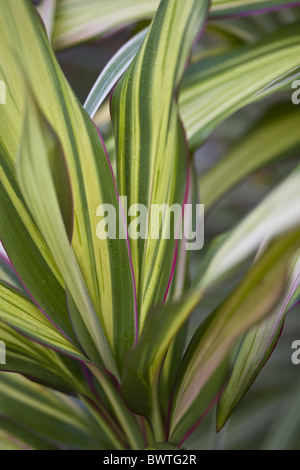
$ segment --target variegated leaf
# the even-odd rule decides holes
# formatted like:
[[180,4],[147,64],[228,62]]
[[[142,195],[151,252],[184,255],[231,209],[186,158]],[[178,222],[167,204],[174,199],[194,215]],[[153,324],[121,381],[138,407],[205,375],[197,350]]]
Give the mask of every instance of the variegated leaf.
[[[140,324],[142,328],[151,305],[162,302],[166,297],[172,275],[176,245],[176,235],[182,215],[183,205],[187,193],[188,175],[187,161],[188,156],[184,132],[178,113],[176,93],[195,38],[206,18],[208,3],[191,0],[187,2],[163,0],[145,40],[135,59],[116,87],[112,99],[111,109],[115,131],[117,162],[117,177],[119,194],[127,198],[127,206],[132,212],[128,218],[128,226],[133,264],[136,282]],[[171,211],[175,208],[175,212],[173,228],[171,221]],[[142,205],[145,209],[141,211],[136,204]],[[139,222],[135,221],[139,212]]]
[[[53,42],[56,49],[66,48],[90,39],[102,37],[108,34],[137,21],[151,19],[157,10],[160,0],[86,0],[84,3],[77,0],[60,0],[57,6],[53,37]],[[299,4],[296,0],[292,2],[288,0],[245,0],[241,1],[235,0],[213,0],[210,13],[211,18],[225,18],[230,16],[256,14],[260,12],[270,11]]]
[[[9,2],[0,0],[1,14],[0,23],[2,52],[0,73],[7,85],[7,105],[0,108],[2,115],[0,132],[1,160],[1,239],[19,275],[35,301],[62,331],[76,342],[66,306],[64,282],[51,253],[32,218],[21,194],[15,178],[15,161],[21,135],[25,102],[24,73],[34,93],[41,111],[60,141],[70,175],[74,204],[74,226],[72,246],[96,313],[120,368],[126,351],[134,343],[137,333],[134,285],[127,240],[99,240],[96,231],[98,220],[96,215],[97,209],[102,203],[111,204],[122,224],[122,216],[111,170],[102,142],[94,126],[74,95],[60,69],[49,44],[45,32],[31,3],[24,0]],[[121,264],[124,270],[118,269]]]

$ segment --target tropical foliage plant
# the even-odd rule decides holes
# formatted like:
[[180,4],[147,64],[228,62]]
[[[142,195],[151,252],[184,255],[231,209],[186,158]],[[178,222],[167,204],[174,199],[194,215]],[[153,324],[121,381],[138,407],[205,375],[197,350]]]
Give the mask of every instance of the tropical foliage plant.
[[[292,85],[300,71],[300,32],[298,7],[287,0],[101,0],[45,0],[40,2],[0,0],[0,78],[6,86],[5,104],[0,104],[0,236],[4,249],[0,261],[0,339],[6,347],[6,362],[0,365],[0,449],[138,449],[188,446],[188,439],[211,408],[216,405],[216,430],[222,429],[272,353],[281,332],[286,314],[300,299],[300,168],[296,161],[300,151],[299,108],[291,103]],[[207,232],[204,247],[198,254],[185,250],[185,240],[129,237],[126,228],[130,220],[120,197],[127,197],[128,205],[142,204],[151,212],[154,204],[205,204],[205,214],[219,229]],[[83,107],[58,63],[59,51],[99,39],[105,45],[123,27],[128,38],[101,72]],[[226,226],[218,225],[218,204],[241,182],[278,161],[283,170],[267,192]],[[97,237],[97,224],[105,216],[96,209],[104,203],[113,207],[121,229],[117,238]],[[198,172],[197,161],[198,149],[210,156],[209,145],[220,137],[220,128],[228,139],[219,159],[207,162],[207,170]],[[235,118],[231,139],[221,125]],[[212,308],[204,309],[207,299],[217,298]]]

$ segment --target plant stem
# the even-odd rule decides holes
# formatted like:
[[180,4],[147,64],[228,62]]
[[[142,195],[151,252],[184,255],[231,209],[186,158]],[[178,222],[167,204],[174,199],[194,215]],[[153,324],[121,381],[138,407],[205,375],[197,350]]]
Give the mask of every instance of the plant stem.
[[165,435],[164,427],[162,417],[160,406],[158,399],[158,393],[154,390],[152,404],[153,409],[152,418],[152,423],[153,431],[156,443],[157,442],[163,442],[166,440]]

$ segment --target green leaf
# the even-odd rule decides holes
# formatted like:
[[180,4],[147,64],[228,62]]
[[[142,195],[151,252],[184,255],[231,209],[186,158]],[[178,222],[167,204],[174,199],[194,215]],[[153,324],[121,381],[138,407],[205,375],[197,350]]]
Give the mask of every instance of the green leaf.
[[[297,58],[299,54],[299,32],[296,25],[291,25],[251,45],[237,47],[232,51],[219,54],[214,57],[202,60],[195,64],[190,66],[184,75],[179,97],[180,112],[186,129],[190,148],[193,150],[200,146],[218,124],[242,107],[265,97],[290,85],[299,72],[299,62]],[[94,104],[103,100],[102,90],[97,90],[96,84],[90,96]],[[109,72],[113,73],[114,60],[109,66]],[[131,54],[126,57],[129,63],[132,59]],[[247,161],[252,162],[256,160],[252,158]],[[118,78],[118,67],[115,73]],[[111,87],[115,81],[115,79],[111,81]],[[282,146],[287,142],[282,140]],[[294,121],[292,128],[296,126]]]
[[117,420],[120,426],[124,431],[132,448],[136,450],[140,450],[143,449],[145,444],[143,435],[137,421],[131,412],[126,406],[119,389],[116,388],[114,383],[109,375],[97,367],[92,364],[88,364],[88,367],[92,373],[97,383],[98,382],[105,393]]
[[230,148],[228,153],[206,173],[200,178],[199,187],[201,202],[205,205],[206,211],[212,206],[228,191],[250,174],[263,166],[280,159],[284,159],[298,154],[300,149],[299,120],[299,114],[297,108],[290,103],[272,106],[260,120],[256,122],[250,131],[240,140]]
[[42,437],[48,439],[53,443],[57,443],[61,446],[68,447],[75,449],[97,449],[114,448],[106,435],[102,432],[94,418],[83,404],[79,404],[76,400],[53,391],[43,386],[34,383],[17,374],[11,374],[2,372],[0,375],[1,395],[0,400],[0,415],[8,418],[13,422],[25,427]]
[[58,390],[71,394],[80,393],[90,397],[91,393],[86,384],[81,364],[77,361],[63,354],[59,354],[53,350],[30,340],[25,336],[4,323],[0,322],[0,336],[6,347],[6,364],[0,364],[0,371],[16,372],[20,373],[34,380]]
[[[174,391],[174,387],[179,367],[186,344],[188,325],[185,323],[173,340],[169,348],[163,364],[159,382],[159,400],[161,408],[165,417],[168,415],[168,411],[170,397]],[[168,300],[173,301],[177,300],[187,292],[191,288],[190,269],[191,251],[186,250],[186,236],[184,235],[182,240],[179,241],[178,248],[178,256],[170,290]],[[187,197],[187,204],[192,204],[196,213],[196,205],[199,200],[197,190],[197,175],[191,159],[190,166],[190,180],[189,189]],[[183,223],[190,227],[191,223],[192,213],[187,211],[183,215]]]
[[125,45],[121,47],[105,67],[100,74],[89,94],[84,105],[85,108],[91,118],[93,118],[97,111],[100,107],[104,100],[130,65],[143,42],[148,31],[145,29],[128,41]]
[[299,381],[297,380],[295,385],[292,386],[292,390],[288,391],[287,395],[277,412],[273,414],[273,419],[266,435],[262,441],[261,446],[261,450],[293,450],[297,448],[298,444],[295,445],[298,433],[299,419],[299,406],[300,402],[299,391]]
[[1,64],[1,73],[7,84],[7,105],[3,107],[0,132],[1,166],[0,184],[1,198],[1,239],[17,271],[33,298],[61,330],[76,342],[66,306],[65,293],[65,283],[44,240],[32,219],[21,194],[15,178],[15,158],[19,145],[23,123],[26,90],[24,86],[24,72],[34,93],[40,109],[50,126],[57,135],[68,167],[73,195],[74,211],[74,226],[72,247],[97,316],[120,367],[127,349],[134,343],[137,332],[135,317],[135,302],[134,285],[127,240],[99,240],[96,231],[98,220],[96,215],[97,209],[103,203],[110,204],[115,209],[117,218],[122,226],[122,216],[111,169],[100,137],[95,127],[71,90],[60,69],[34,8],[29,1],[19,0],[12,2],[1,1],[1,11],[0,26],[3,49]]
[[11,264],[5,255],[0,254],[0,282],[2,282],[13,287],[22,292],[25,293],[25,292],[13,268]]
[[26,297],[11,288],[0,283],[0,297],[1,301],[0,308],[0,320],[27,337],[42,344],[75,358],[86,361],[87,359],[76,346],[75,346],[57,330],[35,305]]
[[153,406],[152,399],[156,397],[160,369],[171,342],[182,326],[197,303],[198,298],[186,295],[175,303],[171,303],[158,308],[149,315],[137,345],[132,351],[128,353],[122,384],[122,391],[127,405],[136,413],[151,418],[153,411]]
[[229,274],[235,269],[256,250],[263,245],[267,244],[271,239],[298,225],[300,220],[299,192],[300,176],[300,165],[281,183],[276,187],[231,231],[223,236],[219,243],[213,249],[213,253],[208,255],[208,260],[195,278],[194,283],[203,286],[207,289],[213,286],[225,276]]
[[229,0],[213,0],[212,7],[211,16],[215,17],[232,16],[239,15],[243,16],[243,14],[247,13],[258,14],[262,9],[262,13],[269,10],[271,11],[282,8],[287,7],[297,6],[298,4],[296,1],[291,3],[290,0]]
[[[111,32],[117,31],[120,27],[124,27],[131,23],[152,18],[155,14],[161,0],[87,0],[83,3],[76,0],[60,0],[57,5],[53,37],[53,42],[55,49],[63,49],[93,38],[100,38]],[[245,0],[241,1],[235,0],[213,0],[210,13],[211,18],[220,17],[225,17],[238,14],[252,13],[256,13],[261,10],[278,8],[290,6],[290,0]]]
[[229,273],[245,260],[263,243],[271,242],[270,240],[299,225],[300,217],[298,200],[299,194],[300,175],[299,168],[276,188],[230,233],[225,236],[216,244],[200,272],[196,277],[189,292],[176,302],[157,309],[149,316],[137,346],[129,355],[125,370],[122,387],[125,399],[129,406],[138,413],[149,417],[152,413],[157,399],[157,387],[161,366],[172,341],[193,310],[208,290],[212,289],[220,279]]
[[[53,174],[60,174],[62,179],[66,172],[60,169],[65,167],[64,157],[59,140],[35,103],[33,97],[27,99],[27,106],[17,168],[21,188],[26,201],[41,232],[46,242],[49,247],[60,270],[89,333],[88,342],[93,341],[99,354],[91,358],[95,362],[103,361],[113,371],[113,362],[109,346],[91,301],[75,256],[69,241],[56,190],[55,180]],[[82,340],[81,331],[74,329],[84,348],[86,344]],[[60,181],[65,188],[67,181]],[[69,194],[64,194],[66,200]],[[72,320],[72,309],[70,311]]]
[[[115,133],[117,157],[117,176],[119,195],[127,197],[128,207],[135,211],[136,204],[143,205],[148,213],[139,215],[147,221],[141,223],[141,228],[131,225],[136,223],[137,212],[128,215],[128,226],[132,258],[136,282],[138,307],[140,318],[140,328],[142,328],[151,305],[162,302],[168,289],[173,265],[176,243],[174,234],[170,232],[168,240],[167,234],[170,229],[170,222],[167,211],[174,206],[177,211],[177,222],[175,217],[175,233],[182,214],[182,205],[184,201],[187,183],[187,151],[185,137],[178,114],[176,91],[178,87],[195,38],[206,17],[208,2],[191,1],[187,2],[162,0],[159,8],[145,40],[134,61],[115,88],[111,103],[112,117]],[[160,217],[159,207],[166,210],[166,217]],[[135,216],[133,221],[130,215]]]
[[[63,281],[56,267],[49,250],[36,227],[27,208],[16,181],[15,168],[15,160],[19,145],[23,122],[24,94],[24,86],[22,72],[17,57],[12,48],[17,39],[13,33],[14,25],[10,23],[11,28],[7,31],[7,24],[5,20],[7,13],[11,23],[14,16],[6,11],[13,6],[1,0],[1,28],[2,56],[0,72],[6,84],[7,102],[1,109],[2,118],[0,124],[0,160],[1,164],[0,185],[0,216],[1,222],[0,237],[11,260],[26,289],[30,291],[30,295],[43,311],[49,315],[58,328],[62,330],[71,340],[76,341],[69,318],[66,306]],[[24,8],[24,2],[16,1],[13,7],[20,3],[20,8]],[[28,12],[23,15],[22,20],[25,24]],[[45,34],[41,25],[40,27],[42,38]],[[22,39],[22,45],[25,45],[25,34]],[[42,69],[37,66],[39,73]],[[36,15],[35,20],[39,26]],[[29,3],[26,9],[30,8]]]
[[230,377],[218,404],[217,423],[217,429],[221,429],[243,397],[253,383],[260,371],[271,355],[276,345],[282,330],[285,318],[299,291],[300,281],[300,255],[298,254],[291,266],[289,277],[289,282],[284,296],[279,306],[260,324],[249,331],[239,344]]
[[15,423],[6,418],[0,417],[0,450],[57,450],[57,447],[46,439],[43,439],[42,437]]
[[291,258],[300,245],[299,229],[291,233],[283,236],[271,244],[240,283],[218,308],[201,324],[191,340],[182,362],[176,390],[174,397],[170,422],[170,434],[169,439],[172,444],[182,443],[189,432],[197,422],[197,418],[202,416],[219,393],[228,369],[228,356],[234,345],[241,335],[271,312],[283,294],[286,284],[286,279]]
[[53,45],[55,49],[62,49],[82,42],[92,38],[103,36],[108,33],[133,22],[149,18],[150,20],[154,16],[159,4],[159,0],[125,0],[108,0],[101,1],[89,0],[83,4],[73,0],[63,0],[58,3],[56,13],[53,35]]
[[[181,115],[186,128],[190,148],[195,149],[201,145],[219,123],[235,112],[248,104],[264,97],[271,93],[285,81],[286,76],[299,67],[300,35],[298,24],[285,27],[254,44],[243,46],[220,55],[203,60],[189,67],[180,90],[179,101]],[[290,76],[288,80],[294,80]]]

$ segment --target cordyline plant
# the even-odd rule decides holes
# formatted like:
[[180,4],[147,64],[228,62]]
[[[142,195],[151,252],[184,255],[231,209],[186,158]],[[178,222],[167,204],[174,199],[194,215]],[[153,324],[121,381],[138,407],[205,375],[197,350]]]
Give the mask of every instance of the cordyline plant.
[[[33,449],[133,449],[181,447],[212,406],[217,403],[217,430],[222,428],[271,354],[281,332],[285,314],[299,300],[300,268],[300,174],[298,165],[243,220],[206,246],[199,272],[189,281],[190,258],[183,239],[129,237],[125,230],[130,218],[119,200],[126,195],[128,206],[143,204],[151,212],[153,204],[167,204],[203,203],[207,213],[222,196],[249,174],[275,160],[300,155],[299,110],[291,104],[273,104],[234,147],[198,181],[192,157],[221,122],[244,106],[290,88],[300,66],[300,30],[297,13],[290,1],[180,0],[67,0],[42,2],[38,12],[30,0],[0,0],[0,78],[5,85],[0,108],[0,236],[5,251],[0,262],[0,335],[2,354],[0,381],[0,448]],[[141,20],[149,21],[117,53],[102,72],[83,107],[76,98],[58,64],[54,51],[102,36]],[[208,316],[199,319],[199,325],[187,345],[186,326],[191,313],[203,298],[234,274],[238,277],[234,287]],[[235,22],[230,33],[224,19],[275,10],[288,6],[295,23],[279,24],[274,32],[264,33],[252,23]],[[98,237],[99,213],[96,209],[103,204],[112,206],[126,236]],[[113,133],[107,140],[110,155],[92,118],[109,94]],[[206,48],[202,32],[229,38],[222,47]]]

